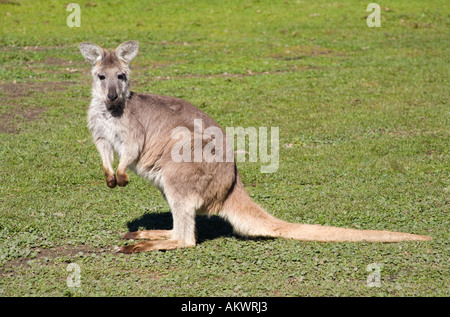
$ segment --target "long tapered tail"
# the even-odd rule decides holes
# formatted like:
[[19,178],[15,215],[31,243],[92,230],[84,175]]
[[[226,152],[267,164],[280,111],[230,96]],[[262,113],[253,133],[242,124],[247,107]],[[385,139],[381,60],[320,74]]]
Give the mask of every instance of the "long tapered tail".
[[290,223],[276,218],[266,212],[248,196],[240,182],[238,182],[224,204],[223,210],[218,214],[230,222],[236,233],[246,236],[253,236],[276,237],[305,241],[334,242],[355,242],[359,241],[376,242],[426,241],[433,239],[427,236],[396,232],[386,231],[350,229],[326,226]]

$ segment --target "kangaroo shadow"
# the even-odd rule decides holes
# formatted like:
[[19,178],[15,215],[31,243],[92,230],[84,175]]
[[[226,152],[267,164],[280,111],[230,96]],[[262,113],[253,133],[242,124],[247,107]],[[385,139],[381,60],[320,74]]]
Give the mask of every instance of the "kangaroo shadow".
[[[226,237],[235,236],[232,227],[228,222],[217,216],[196,216],[197,243],[201,243],[208,240],[212,240],[221,237]],[[131,232],[141,230],[170,230],[173,226],[173,220],[171,212],[166,212],[162,213],[151,213],[145,214],[138,218],[127,223],[128,230]]]

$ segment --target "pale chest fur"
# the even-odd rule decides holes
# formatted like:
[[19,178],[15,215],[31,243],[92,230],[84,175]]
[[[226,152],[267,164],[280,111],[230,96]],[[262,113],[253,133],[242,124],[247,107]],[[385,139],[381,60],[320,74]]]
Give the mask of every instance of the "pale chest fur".
[[141,152],[144,144],[142,142],[145,138],[141,131],[132,130],[140,125],[124,115],[119,117],[113,116],[106,108],[104,104],[98,103],[94,98],[88,111],[88,126],[91,132],[93,139],[97,146],[99,140],[105,141],[110,144],[115,153],[121,158],[124,154],[136,158],[128,167],[139,175],[150,181],[164,193],[164,183],[161,170],[148,168],[152,163],[140,160]]
[[98,104],[93,100],[88,112],[88,126],[95,142],[101,138],[108,142],[112,147],[119,158],[123,156],[129,137],[128,129],[123,124],[123,118],[116,118],[106,109],[104,105]]

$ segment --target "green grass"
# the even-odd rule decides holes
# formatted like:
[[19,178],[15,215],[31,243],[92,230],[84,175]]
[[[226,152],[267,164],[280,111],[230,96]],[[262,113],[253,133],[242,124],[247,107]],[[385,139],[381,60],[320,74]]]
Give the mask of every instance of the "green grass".
[[[96,1],[78,1],[81,7],[81,28],[68,28],[66,2],[13,0],[0,3],[0,296],[449,296],[449,109],[449,5],[447,1],[381,1],[381,28],[369,28],[366,24],[366,1]],[[265,239],[244,239],[234,236],[228,224],[216,218],[198,218],[199,245],[192,249],[125,255],[112,253],[113,246],[125,244],[120,235],[133,229],[170,226],[169,207],[154,187],[132,174],[129,186],[112,190],[105,186],[100,160],[87,128],[86,111],[90,98],[90,71],[76,45],[87,40],[109,48],[131,39],[140,40],[140,52],[132,65],[133,90],[182,97],[208,113],[223,127],[280,127],[280,164],[276,174],[260,174],[260,163],[238,163],[245,186],[253,199],[277,217],[290,221],[366,229],[394,230],[433,236],[433,242],[389,244],[353,243],[334,244]],[[68,263],[77,263],[81,269],[81,288],[69,288],[66,283]],[[369,288],[366,282],[370,263],[381,263],[381,286]]]

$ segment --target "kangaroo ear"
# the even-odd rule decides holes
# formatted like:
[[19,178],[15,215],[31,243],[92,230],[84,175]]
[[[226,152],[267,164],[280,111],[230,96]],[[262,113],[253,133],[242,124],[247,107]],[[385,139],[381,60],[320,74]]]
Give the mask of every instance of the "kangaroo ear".
[[104,58],[104,54],[103,49],[99,46],[93,43],[85,42],[79,44],[79,48],[84,58],[93,65],[94,65],[99,61],[100,61]]
[[119,45],[116,50],[116,56],[127,64],[129,64],[134,58],[137,55],[139,47],[139,42],[137,41],[128,41]]

